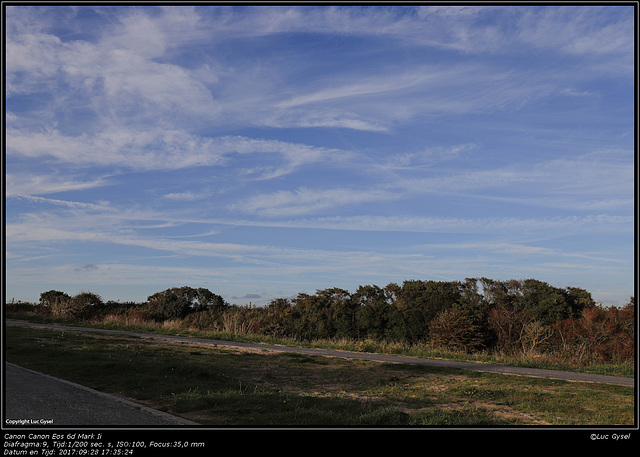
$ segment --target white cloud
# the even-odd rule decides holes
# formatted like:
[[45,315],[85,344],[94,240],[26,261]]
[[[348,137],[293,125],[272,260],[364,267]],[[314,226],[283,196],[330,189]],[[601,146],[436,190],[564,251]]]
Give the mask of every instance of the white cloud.
[[397,195],[391,192],[380,190],[356,190],[345,188],[340,188],[325,190],[301,187],[293,191],[280,191],[272,193],[258,195],[233,205],[232,209],[238,209],[246,213],[253,213],[270,217],[277,216],[287,216],[313,213],[339,206],[370,202],[377,202],[397,198]]
[[121,20],[112,33],[103,37],[102,44],[111,49],[127,49],[136,55],[148,58],[152,58],[162,56],[167,46],[167,41],[166,31],[161,26],[163,21],[154,20],[151,16],[139,9],[132,9],[132,14],[121,15]]
[[595,215],[533,218],[503,217],[469,218],[405,216],[345,216],[319,217],[304,219],[270,220],[250,221],[238,219],[222,220],[214,220],[210,223],[236,225],[317,229],[323,229],[363,231],[418,232],[425,233],[434,232],[447,233],[492,234],[496,235],[513,233],[555,235],[577,232],[581,233],[624,232],[633,232],[633,216]]
[[391,171],[394,170],[414,170],[418,167],[429,167],[441,162],[453,160],[467,154],[478,146],[469,143],[445,147],[428,147],[422,150],[391,155],[385,164],[375,165],[376,169]]
[[[8,127],[6,140],[8,154],[18,154],[31,158],[52,157],[66,163],[85,166],[104,165],[143,170],[177,169],[190,167],[223,165],[236,154],[259,154],[263,156],[255,162],[261,165],[253,165],[244,172],[258,175],[262,178],[271,178],[287,174],[302,166],[330,159],[338,164],[350,156],[350,152],[276,140],[262,140],[238,136],[232,137],[210,138],[193,135],[183,131],[152,128],[143,132],[126,128],[105,130],[95,135],[68,136],[55,129],[36,132]],[[265,155],[274,155],[266,160]]]
[[[440,193],[463,194],[471,198],[483,198],[515,202],[531,205],[593,211],[597,210],[616,209],[630,205],[633,200],[633,169],[629,164],[626,151],[620,150],[601,153],[589,153],[575,157],[567,157],[530,164],[514,164],[499,168],[490,169],[451,171],[440,174],[433,173],[432,177],[413,179],[396,178],[394,185],[412,194]],[[511,194],[504,192],[498,195],[491,192],[497,189],[512,189]]]
[[[154,267],[164,283],[173,275],[205,282],[208,274],[233,287],[237,297],[257,289],[243,290],[254,278],[292,288],[334,286],[336,278],[358,282],[416,277],[455,278],[466,275],[564,273],[572,265],[587,273],[601,265],[609,278],[625,273],[619,265],[633,229],[632,100],[628,98],[633,64],[633,15],[624,8],[481,7],[128,7],[7,7],[7,239],[12,278],[28,285],[80,273],[86,281],[145,284]],[[315,230],[333,229],[324,240]],[[602,241],[600,252],[585,243]]]
[[559,49],[567,53],[577,55],[592,54],[625,54],[630,55],[633,51],[633,42],[629,40],[629,34],[633,28],[634,11],[630,5],[627,9],[627,15],[613,23],[603,20],[610,11],[608,7],[596,6],[589,8],[581,6],[573,8],[533,8],[523,9],[518,21],[519,31],[519,39],[534,46]]
[[186,192],[182,192],[168,193],[163,196],[165,199],[179,201],[193,201],[202,199],[211,195],[207,192],[197,193],[188,191]]
[[58,37],[41,33],[25,34],[18,39],[8,38],[6,42],[6,53],[5,57],[6,67],[6,90],[7,96],[23,93],[31,93],[37,90],[42,90],[42,81],[48,81],[48,86],[52,85],[51,79],[58,71],[57,60],[58,50],[62,43]]
[[6,197],[11,197],[35,195],[44,195],[53,193],[82,190],[109,185],[109,182],[103,178],[99,178],[89,181],[79,181],[69,177],[58,178],[52,175],[18,174],[9,173],[5,175],[6,191]]
[[352,83],[338,87],[333,87],[308,94],[298,96],[291,99],[280,102],[277,106],[281,108],[289,108],[293,107],[338,99],[374,95],[402,90],[414,86],[419,83],[431,78],[428,72],[420,72],[412,75],[401,73],[391,77],[387,76],[380,78],[371,79],[356,83]]
[[316,108],[274,110],[270,110],[270,113],[266,113],[261,121],[265,126],[281,128],[286,128],[290,127],[299,128],[335,128],[374,132],[386,132],[390,130],[389,122],[380,117],[372,118],[362,114],[354,113],[338,109],[322,107],[314,107]]
[[[152,121],[161,118],[175,122],[186,116],[188,120],[217,117],[220,110],[211,93],[190,71],[175,64],[158,62],[153,59],[162,56],[166,48],[165,37],[160,24],[145,14],[138,12],[124,19],[122,28],[111,31],[95,42],[81,41],[64,41],[51,34],[15,29],[7,38],[7,94],[46,92],[57,98],[66,97],[58,92],[69,91],[67,84],[73,88],[74,96],[83,98],[100,118],[101,122],[114,122],[118,125]],[[167,110],[171,110],[171,117],[166,118]]]
[[55,128],[37,132],[7,128],[6,136],[7,154],[20,154],[29,158],[52,157],[66,163],[82,165],[106,165],[126,167],[136,169],[164,169],[181,168],[198,165],[213,165],[220,162],[221,156],[212,147],[212,140],[191,135],[183,131],[174,131],[152,128],[146,131],[142,131],[123,128],[107,130],[91,135],[84,133],[78,136],[67,136]]
[[108,211],[112,209],[106,203],[100,204],[89,203],[46,198],[27,195],[20,195],[18,196],[34,202],[47,204],[64,207],[70,208],[81,209],[86,209],[104,211]]

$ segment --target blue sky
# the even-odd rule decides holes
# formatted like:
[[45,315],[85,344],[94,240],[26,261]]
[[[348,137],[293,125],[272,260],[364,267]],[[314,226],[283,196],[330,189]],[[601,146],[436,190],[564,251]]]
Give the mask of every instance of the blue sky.
[[6,145],[6,299],[37,301],[41,292],[56,288],[72,295],[88,289],[107,300],[142,301],[155,292],[177,286],[205,287],[236,304],[265,304],[273,299],[335,286],[354,292],[359,285],[398,283],[410,279],[450,281],[482,276],[498,280],[536,278],[558,287],[583,287],[604,304],[625,304],[634,292],[634,10],[632,6],[401,6],[244,6],[118,7],[98,4],[90,6],[6,6]]

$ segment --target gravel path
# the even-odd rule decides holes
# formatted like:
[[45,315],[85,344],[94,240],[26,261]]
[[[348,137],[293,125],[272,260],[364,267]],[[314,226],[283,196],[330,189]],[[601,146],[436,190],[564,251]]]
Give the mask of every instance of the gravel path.
[[299,353],[332,357],[339,357],[351,359],[360,359],[388,363],[399,363],[458,368],[485,372],[563,380],[567,381],[601,383],[629,386],[635,386],[635,379],[621,377],[540,369],[504,366],[480,363],[451,361],[366,353],[308,348],[303,348],[255,343],[236,342],[189,337],[132,332],[126,331],[31,323],[15,321],[6,321],[6,325],[19,325],[82,332],[92,332],[131,335],[139,337],[186,343],[192,343],[219,346],[225,346],[248,349]]

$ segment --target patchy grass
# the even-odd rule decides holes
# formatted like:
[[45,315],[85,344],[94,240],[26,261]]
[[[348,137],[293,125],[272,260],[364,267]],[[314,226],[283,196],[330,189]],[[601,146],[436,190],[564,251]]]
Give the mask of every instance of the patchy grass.
[[138,318],[111,314],[99,319],[81,321],[55,318],[33,311],[29,312],[12,307],[5,307],[6,318],[32,322],[129,331],[148,333],[187,336],[224,340],[287,345],[287,346],[308,347],[409,356],[425,358],[475,362],[521,367],[571,371],[633,378],[635,374],[635,366],[633,362],[619,363],[573,363],[565,357],[549,354],[536,354],[529,356],[506,355],[498,351],[485,351],[470,353],[452,351],[424,343],[410,345],[403,343],[374,341],[370,340],[319,340],[305,342],[289,339],[282,339],[255,334],[223,332],[196,328],[187,324],[182,320],[173,320],[160,323]]
[[89,330],[65,331],[6,326],[6,361],[127,398],[207,425],[224,426],[389,426],[418,427],[437,426],[634,425],[634,388],[540,379],[414,365],[389,364],[286,353],[281,353],[160,341],[121,335],[98,334]]

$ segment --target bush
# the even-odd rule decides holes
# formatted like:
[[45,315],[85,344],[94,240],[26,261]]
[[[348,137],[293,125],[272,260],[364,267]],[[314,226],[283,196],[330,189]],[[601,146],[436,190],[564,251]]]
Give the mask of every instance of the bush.
[[57,295],[55,299],[49,303],[53,316],[59,318],[77,320],[84,320],[95,316],[98,312],[103,311],[101,308],[103,304],[101,297],[95,293],[87,292],[82,292],[69,299],[67,294]]
[[18,314],[22,313],[27,314],[37,314],[41,307],[35,304],[31,303],[18,301],[19,302],[13,302],[5,304],[5,311],[8,313],[14,313]]
[[489,327],[495,334],[497,348],[508,353],[518,350],[521,347],[526,325],[534,321],[534,319],[522,311],[512,306],[495,306],[489,310],[487,321]]
[[539,353],[542,348],[546,345],[553,335],[553,331],[550,327],[543,325],[540,321],[533,320],[526,323],[523,328],[523,332],[521,340],[522,350],[523,354],[528,355],[535,355]]
[[201,311],[189,314],[183,319],[184,325],[188,328],[193,328],[199,330],[215,330],[218,326],[218,319],[217,315],[210,311]]
[[579,318],[571,318],[554,324],[556,343],[563,351],[572,351],[575,357],[585,361],[596,360],[618,363],[633,362],[635,354],[634,305],[633,300],[623,308],[613,307],[605,308],[601,306],[593,306],[585,309]]
[[40,294],[40,305],[46,307],[50,307],[61,302],[66,302],[70,301],[71,297],[67,294],[61,291],[53,290],[49,290],[51,291],[44,292]]
[[126,317],[135,321],[145,322],[146,321],[153,321],[153,319],[149,312],[143,307],[139,305],[139,307],[130,308],[126,314]]
[[222,297],[211,292],[207,289],[201,288],[196,289],[185,286],[183,287],[167,289],[149,296],[147,300],[149,305],[152,309],[152,313],[161,320],[174,319],[181,319],[191,313],[206,310],[220,310],[224,309],[228,306]]
[[[338,288],[319,290],[313,295],[302,293],[291,299],[278,298],[265,307],[229,305],[219,296],[206,289],[185,287],[167,289],[149,296],[146,303],[103,302],[98,295],[86,291],[72,297],[61,291],[51,290],[40,294],[40,306],[21,307],[7,305],[7,311],[35,312],[39,315],[51,315],[57,318],[81,320],[118,316],[137,322],[151,321],[180,323],[183,327],[239,334],[252,334],[303,341],[341,339],[357,341],[359,350],[374,351],[374,345],[437,346],[446,350],[472,352],[484,347],[499,354],[526,355],[543,353],[561,358],[571,363],[616,362],[633,362],[635,350],[634,299],[624,308],[596,306],[587,291],[576,288],[559,289],[534,280],[500,282],[483,278],[468,279],[464,282],[406,281],[400,286],[392,283],[383,288],[375,286],[362,286],[353,294]],[[478,293],[478,280],[482,288],[482,294]]]
[[472,351],[479,348],[482,344],[482,337],[479,331],[479,327],[474,324],[470,316],[466,311],[459,309],[447,309],[439,313],[429,324],[429,333],[431,342],[437,346],[451,350],[458,351]]

